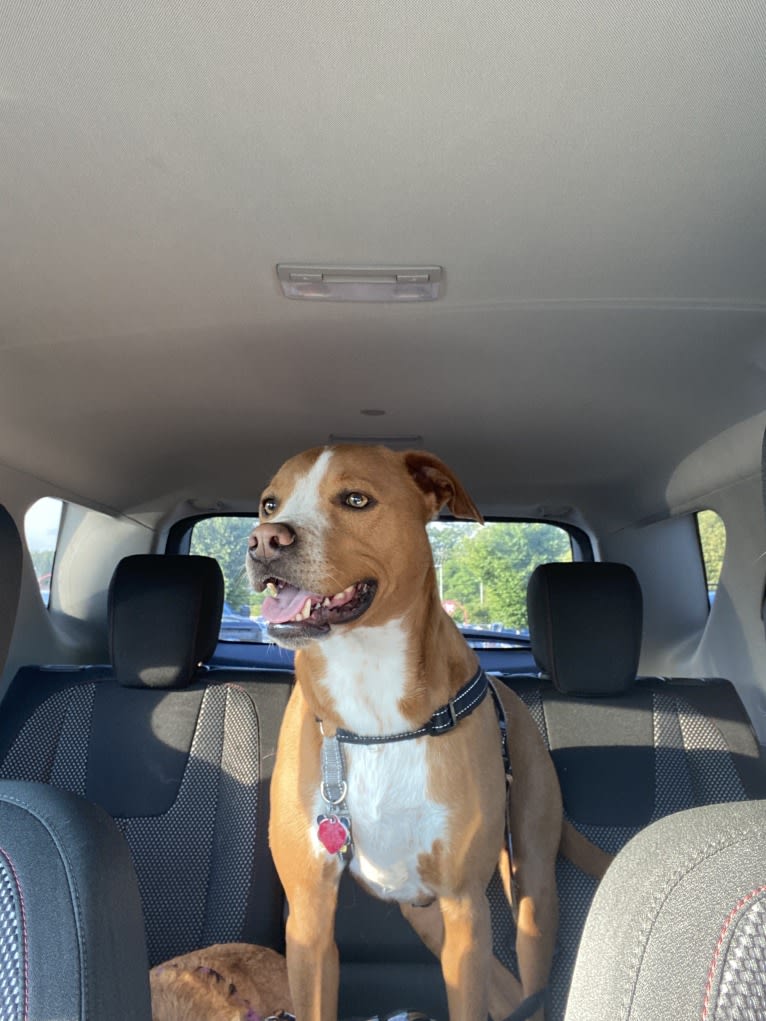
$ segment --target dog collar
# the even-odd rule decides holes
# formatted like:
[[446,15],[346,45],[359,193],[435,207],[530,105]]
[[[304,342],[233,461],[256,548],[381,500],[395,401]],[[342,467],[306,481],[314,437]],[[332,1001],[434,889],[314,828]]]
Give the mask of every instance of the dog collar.
[[483,670],[480,666],[476,673],[458,692],[450,701],[435,711],[427,722],[417,730],[385,735],[362,735],[340,728],[336,730],[335,736],[339,742],[344,743],[367,745],[375,745],[409,740],[425,736],[439,736],[449,733],[462,718],[469,715],[482,702],[488,691],[489,682]]

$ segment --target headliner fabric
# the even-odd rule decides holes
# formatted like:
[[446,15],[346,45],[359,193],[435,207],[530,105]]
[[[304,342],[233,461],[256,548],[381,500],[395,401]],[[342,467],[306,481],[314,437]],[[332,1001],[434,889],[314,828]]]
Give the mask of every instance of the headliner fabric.
[[224,591],[223,576],[218,563],[212,558],[198,556],[134,555],[123,559],[116,568],[110,592],[110,645],[114,671],[121,684],[132,687],[171,688],[190,684],[197,667],[212,655],[218,638]]
[[533,654],[541,670],[549,676],[558,690],[566,694],[597,695],[616,694],[625,691],[635,680],[639,659],[642,628],[642,599],[640,587],[633,571],[625,564],[601,563],[546,564],[537,568],[530,578],[527,591],[528,620]]
[[[0,52],[2,110],[0,274],[0,460],[111,508],[174,507],[185,494],[208,501],[251,500],[283,457],[337,434],[362,431],[362,394],[389,394],[387,434],[420,435],[455,469],[482,506],[609,504],[618,521],[666,509],[668,476],[692,451],[763,408],[766,235],[763,229],[766,93],[763,59],[766,5],[701,0],[625,5],[612,0],[348,5],[344,0],[274,4],[193,0],[180,4],[5,0]],[[444,298],[426,308],[286,302],[276,283],[275,264],[284,260],[345,264],[439,263],[445,267]],[[714,461],[717,476],[740,467],[720,453]],[[630,507],[608,493],[618,486]]]

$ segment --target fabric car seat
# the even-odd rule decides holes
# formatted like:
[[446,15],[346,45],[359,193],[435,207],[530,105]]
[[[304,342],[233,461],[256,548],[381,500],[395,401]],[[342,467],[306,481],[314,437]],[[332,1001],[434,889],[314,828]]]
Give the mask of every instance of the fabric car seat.
[[114,823],[104,811],[76,795],[41,784],[0,781],[0,1016],[6,1021],[150,1021],[151,1011],[148,968],[140,897],[128,847]]
[[[148,971],[141,906],[134,872],[126,844],[111,819],[103,811],[76,796],[38,783],[0,782],[0,1015],[4,1021],[104,1021],[148,1021],[151,1017]],[[13,632],[21,583],[22,543],[14,521],[6,509],[0,506],[0,673],[4,667]]]
[[280,722],[293,679],[285,672],[206,668],[205,663],[216,646],[224,585],[217,561],[207,557],[144,555],[125,558],[116,569],[110,596],[110,666],[27,666],[17,672],[0,711],[0,778],[38,781],[72,791],[101,806],[112,816],[130,846],[144,909],[149,965],[216,942],[247,941],[282,949],[284,899],[268,850],[267,827],[270,771]]
[[[504,679],[527,704],[557,767],[566,817],[589,838],[609,853],[616,853],[643,828],[668,815],[698,806],[766,797],[766,772],[762,753],[740,698],[730,682],[716,678],[637,678],[642,628],[642,601],[640,587],[633,571],[626,565],[604,562],[547,564],[536,569],[528,586],[528,616],[532,648],[540,673],[535,676],[512,675]],[[551,977],[548,1007],[550,1021],[562,1019],[579,941],[598,882],[560,857],[557,866],[560,915],[558,942]],[[513,923],[497,878],[490,889],[496,955],[515,970]]]
[[766,1016],[766,801],[708,806],[680,813],[654,823],[629,842],[610,867],[595,896],[582,936],[566,1012],[566,1021],[753,1021]]

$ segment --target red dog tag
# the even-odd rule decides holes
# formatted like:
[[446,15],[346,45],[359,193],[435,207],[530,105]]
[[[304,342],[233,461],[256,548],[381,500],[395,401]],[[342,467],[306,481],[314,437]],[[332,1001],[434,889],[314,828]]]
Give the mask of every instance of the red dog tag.
[[323,815],[317,818],[317,837],[328,853],[333,854],[346,851],[350,843],[350,829],[346,821],[334,815],[328,817]]

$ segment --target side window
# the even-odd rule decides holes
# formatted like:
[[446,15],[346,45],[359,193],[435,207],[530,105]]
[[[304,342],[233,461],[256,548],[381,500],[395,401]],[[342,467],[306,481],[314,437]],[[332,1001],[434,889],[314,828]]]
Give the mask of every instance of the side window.
[[723,521],[715,511],[709,510],[699,511],[696,516],[707,586],[708,601],[711,606],[715,598],[725,553],[726,541],[726,533]]
[[258,522],[257,517],[220,516],[204,519],[196,523],[192,529],[189,553],[213,557],[218,561],[224,577],[225,593],[220,635],[221,640],[245,642],[267,642],[266,623],[260,615],[260,608],[265,595],[251,592],[245,569],[245,559],[248,535]]
[[516,521],[508,522],[489,522],[482,526],[473,523],[436,521],[428,525],[442,604],[461,628],[487,630],[528,636],[526,601],[527,584],[532,571],[542,563],[572,560],[572,545],[569,533],[563,527],[543,522]]
[[55,555],[60,531],[64,504],[62,500],[46,497],[35,502],[27,511],[24,524],[26,541],[34,567],[42,599],[45,605],[49,604],[51,585],[53,575]]

